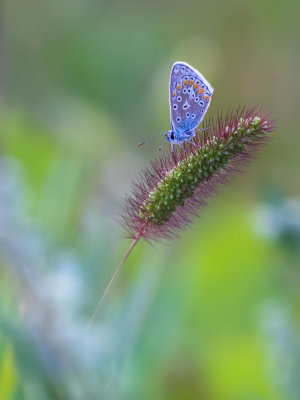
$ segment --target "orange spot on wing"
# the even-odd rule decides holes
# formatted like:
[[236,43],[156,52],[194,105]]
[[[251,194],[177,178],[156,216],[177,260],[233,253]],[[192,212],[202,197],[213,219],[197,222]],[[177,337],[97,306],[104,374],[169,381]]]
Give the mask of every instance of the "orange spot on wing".
[[202,97],[206,100],[209,100],[210,98],[210,96],[205,95]]
[[201,88],[199,90],[198,88],[198,93],[201,94],[205,91],[203,90],[205,89]]
[[183,81],[184,85],[187,85],[187,80],[185,80]]
[[173,91],[172,96],[175,97],[175,93],[176,95],[175,91]]
[[193,80],[189,80],[189,85],[192,86],[194,82]]
[[181,90],[182,86],[181,84],[178,84],[177,87],[178,90]]
[[193,88],[194,88],[195,91],[199,86],[199,84],[194,84]]

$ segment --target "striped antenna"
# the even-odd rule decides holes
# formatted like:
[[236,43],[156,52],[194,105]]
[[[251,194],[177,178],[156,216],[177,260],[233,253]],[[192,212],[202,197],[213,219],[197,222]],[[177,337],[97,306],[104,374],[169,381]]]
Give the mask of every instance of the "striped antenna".
[[201,131],[206,130],[211,128],[209,127],[205,127],[207,128],[197,129],[196,129],[188,131],[188,132],[192,131],[196,132],[197,131]]
[[167,132],[163,132],[156,135],[143,142],[137,144],[137,146],[141,146],[145,144],[146,143],[150,142],[155,139],[163,135],[168,133],[168,130]]
[[166,143],[167,143],[167,141],[163,141],[165,142],[158,148],[158,151],[161,151]]

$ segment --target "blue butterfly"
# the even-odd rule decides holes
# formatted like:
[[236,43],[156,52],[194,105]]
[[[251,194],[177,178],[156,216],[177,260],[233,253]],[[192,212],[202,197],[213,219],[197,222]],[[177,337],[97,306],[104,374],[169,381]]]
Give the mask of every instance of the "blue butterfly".
[[173,144],[179,144],[182,148],[182,142],[186,141],[192,143],[190,140],[195,134],[195,129],[201,122],[210,104],[211,98],[214,90],[210,84],[198,71],[188,64],[183,62],[176,62],[172,68],[170,76],[170,92],[169,96],[170,108],[171,130],[167,132],[166,139],[171,145],[171,149],[173,152]]
[[[201,122],[210,104],[211,98],[214,90],[208,81],[195,69],[187,63],[178,61],[174,63],[171,69],[169,95],[171,125],[172,129],[154,137],[166,134],[166,139],[171,145],[171,151],[173,151],[173,144],[178,144],[181,148],[183,142],[186,141],[196,146],[190,139],[195,136],[195,129]],[[138,144],[141,146],[144,142]],[[163,146],[158,149],[161,150]]]

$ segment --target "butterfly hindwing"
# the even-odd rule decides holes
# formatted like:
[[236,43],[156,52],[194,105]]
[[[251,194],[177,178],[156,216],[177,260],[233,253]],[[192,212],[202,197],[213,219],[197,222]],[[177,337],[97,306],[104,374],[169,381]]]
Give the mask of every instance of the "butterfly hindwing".
[[197,127],[203,118],[209,106],[212,94],[214,89],[211,86],[199,72],[189,65],[183,62],[176,62],[172,68],[170,78],[170,112],[172,129],[177,133],[190,135],[189,131],[191,131]]

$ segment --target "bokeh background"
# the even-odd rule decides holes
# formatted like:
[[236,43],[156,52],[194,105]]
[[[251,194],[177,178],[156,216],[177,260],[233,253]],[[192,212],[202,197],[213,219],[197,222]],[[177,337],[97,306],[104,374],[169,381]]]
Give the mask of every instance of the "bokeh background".
[[[300,400],[300,280],[299,53],[299,6],[296,1],[189,1],[3,0],[0,9],[0,308],[0,400],[105,399]],[[137,149],[136,143],[169,128],[168,84],[170,68],[176,60],[186,61],[201,71],[216,89],[207,116],[243,105],[260,104],[278,120],[274,139],[241,176],[235,177],[232,185],[221,189],[192,227],[181,234],[181,238],[165,244],[139,243],[127,261],[106,298],[95,321],[90,327],[87,323],[105,286],[129,244],[118,221],[125,194],[139,170],[158,154],[159,140]]]

